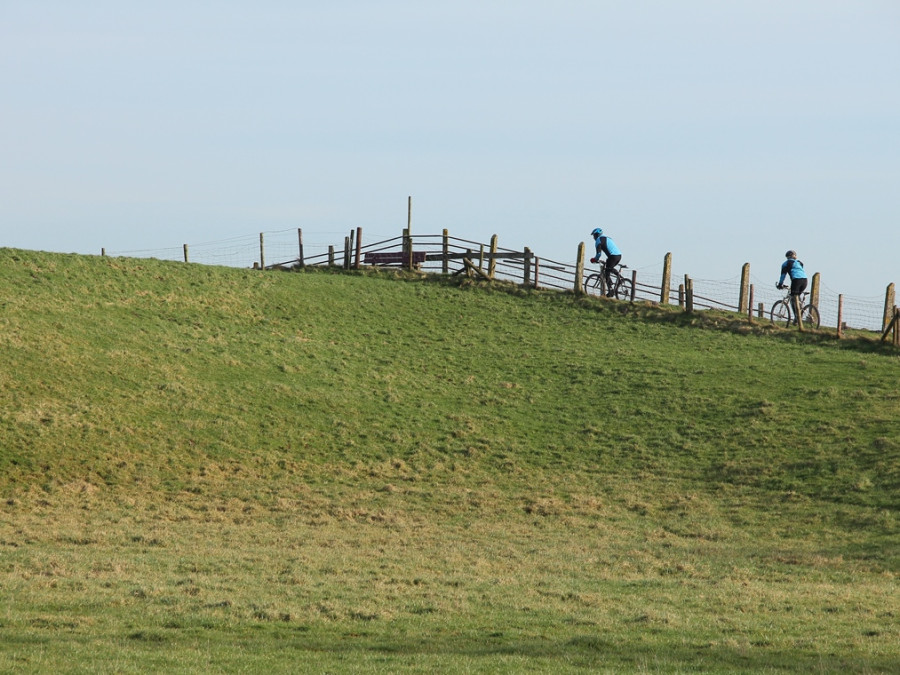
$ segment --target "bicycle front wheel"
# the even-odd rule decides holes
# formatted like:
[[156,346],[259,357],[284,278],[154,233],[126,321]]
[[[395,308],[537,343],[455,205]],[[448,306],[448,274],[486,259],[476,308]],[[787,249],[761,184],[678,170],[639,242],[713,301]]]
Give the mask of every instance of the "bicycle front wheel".
[[790,323],[791,314],[789,306],[785,301],[781,300],[774,304],[771,309],[770,316],[772,323],[786,327],[789,327]]
[[803,309],[801,313],[804,328],[809,329],[818,329],[820,325],[820,316],[817,308],[812,305],[806,305]]
[[598,291],[601,287],[602,275],[598,273],[592,273],[585,278],[583,286],[586,294],[590,294],[592,289]]

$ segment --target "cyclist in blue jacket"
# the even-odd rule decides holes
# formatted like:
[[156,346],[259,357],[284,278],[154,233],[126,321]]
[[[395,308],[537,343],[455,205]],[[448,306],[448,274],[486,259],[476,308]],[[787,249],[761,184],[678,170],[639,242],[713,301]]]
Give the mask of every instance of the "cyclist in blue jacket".
[[590,233],[595,241],[596,253],[595,257],[590,259],[591,264],[600,262],[601,254],[605,254],[607,257],[604,268],[604,272],[606,284],[606,294],[611,298],[614,294],[614,290],[610,272],[621,260],[621,252],[610,237],[603,235],[603,230],[600,228],[596,228]]
[[797,252],[790,250],[785,253],[786,260],[781,267],[781,275],[777,284],[777,289],[782,289],[786,288],[784,281],[787,275],[791,280],[790,286],[791,302],[791,308],[794,313],[793,321],[796,322],[799,315],[801,306],[800,297],[807,287],[807,275],[803,267],[803,263],[797,259]]

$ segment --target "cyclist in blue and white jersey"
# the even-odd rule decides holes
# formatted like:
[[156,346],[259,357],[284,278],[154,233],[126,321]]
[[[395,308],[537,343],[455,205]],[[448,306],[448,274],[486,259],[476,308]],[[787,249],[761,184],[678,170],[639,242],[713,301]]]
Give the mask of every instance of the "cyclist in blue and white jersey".
[[777,289],[782,289],[786,288],[784,281],[788,275],[790,278],[791,310],[793,313],[793,321],[796,322],[801,306],[800,297],[807,287],[807,275],[803,267],[803,263],[797,259],[797,252],[790,250],[785,253],[786,260],[781,267],[781,275],[777,284]]
[[611,271],[621,260],[621,252],[611,238],[604,235],[602,228],[596,228],[590,233],[595,241],[596,253],[595,257],[590,259],[591,264],[600,262],[601,255],[605,254],[607,257],[604,269],[607,296],[612,297],[615,290],[612,283],[611,276]]

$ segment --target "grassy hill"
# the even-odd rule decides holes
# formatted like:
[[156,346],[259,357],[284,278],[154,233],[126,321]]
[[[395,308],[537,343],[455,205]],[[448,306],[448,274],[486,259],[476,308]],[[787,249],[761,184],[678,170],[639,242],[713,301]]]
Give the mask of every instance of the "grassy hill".
[[900,357],[874,342],[791,333],[718,315],[690,316],[665,308],[392,273],[269,273],[154,261],[73,256],[0,249],[0,498],[0,670],[32,671],[539,672],[591,671],[718,672],[891,672],[900,660],[898,495],[900,491]]

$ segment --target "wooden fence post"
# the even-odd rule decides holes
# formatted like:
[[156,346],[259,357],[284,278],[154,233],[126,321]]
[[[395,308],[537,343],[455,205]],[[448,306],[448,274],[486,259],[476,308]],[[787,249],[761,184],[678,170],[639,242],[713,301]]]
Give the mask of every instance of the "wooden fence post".
[[298,262],[300,269],[305,267],[303,243],[302,229],[298,227],[298,237],[299,253]]
[[900,308],[894,306],[893,322],[894,326],[893,339],[893,345],[900,348]]
[[764,319],[764,304],[765,303],[761,302],[758,305],[758,318],[760,319]]
[[839,293],[838,300],[837,327],[837,337],[840,338],[843,336],[843,295]]
[[357,227],[356,233],[356,237],[355,260],[354,269],[360,269],[361,246],[362,232],[362,227]]
[[411,269],[411,261],[412,257],[411,252],[410,229],[404,228],[402,234],[402,262],[401,266],[406,269]]
[[671,274],[672,255],[669,251],[664,258],[664,264],[660,296],[660,304],[668,304],[670,292]]
[[530,250],[527,246],[524,249],[524,273],[523,284],[526,286],[530,285],[531,279],[531,259],[532,255]]
[[328,245],[328,266],[335,266],[335,250],[333,245]]
[[407,226],[404,232],[407,247],[404,249],[406,254],[404,258],[403,267],[411,271],[414,269],[414,261],[411,224],[412,218],[412,197],[408,195],[408,203]]
[[584,242],[579,242],[576,264],[574,286],[574,291],[576,295],[584,293],[583,284],[584,262],[585,248]]
[[750,285],[749,281],[750,277],[750,263],[745,263],[742,268],[739,296],[739,301],[738,310],[740,314],[748,311],[748,307],[752,307],[752,299],[749,299],[748,296]]
[[679,307],[684,308],[685,304],[685,285],[683,284],[679,284],[678,291],[678,301]]
[[491,239],[490,248],[490,258],[488,264],[488,275],[491,280],[493,280],[495,275],[496,263],[495,256],[497,252],[497,244],[498,238],[496,234],[494,234]]
[[262,232],[259,234],[260,250],[260,269],[265,270],[265,264],[264,241],[264,235]]
[[349,236],[345,240],[346,244],[344,258],[345,256],[345,269],[351,269],[352,265],[352,253],[355,247],[354,243],[355,241],[355,234],[353,228],[349,232]]
[[187,263],[189,262],[189,252],[188,245],[184,243],[183,248],[183,252],[184,262]]
[[894,305],[892,312],[892,320],[889,322],[882,335],[881,340],[883,342],[885,341],[889,332],[892,332],[892,344],[896,346],[900,346],[900,308]]
[[687,275],[685,275],[685,310],[688,314],[693,312],[693,282],[691,278]]
[[636,270],[632,270],[631,288],[630,301],[634,303],[636,296],[636,289],[637,281],[636,283],[637,272]]
[[537,289],[539,288],[539,258],[535,256],[534,261],[534,288]]
[[105,257],[106,255],[106,250],[104,246],[102,249],[101,247],[101,257]]
[[443,229],[442,244],[442,273],[446,275],[449,273],[449,236],[448,229]]
[[886,330],[888,324],[892,319],[893,308],[895,304],[895,288],[894,283],[889,283],[886,289],[885,301],[883,319],[882,330]]
[[753,324],[753,316],[754,294],[754,285],[749,283],[748,288],[747,306],[746,310],[748,314],[748,320],[750,324]]
[[811,282],[810,299],[809,304],[817,308],[819,304],[820,288],[820,273],[817,272],[813,274]]

